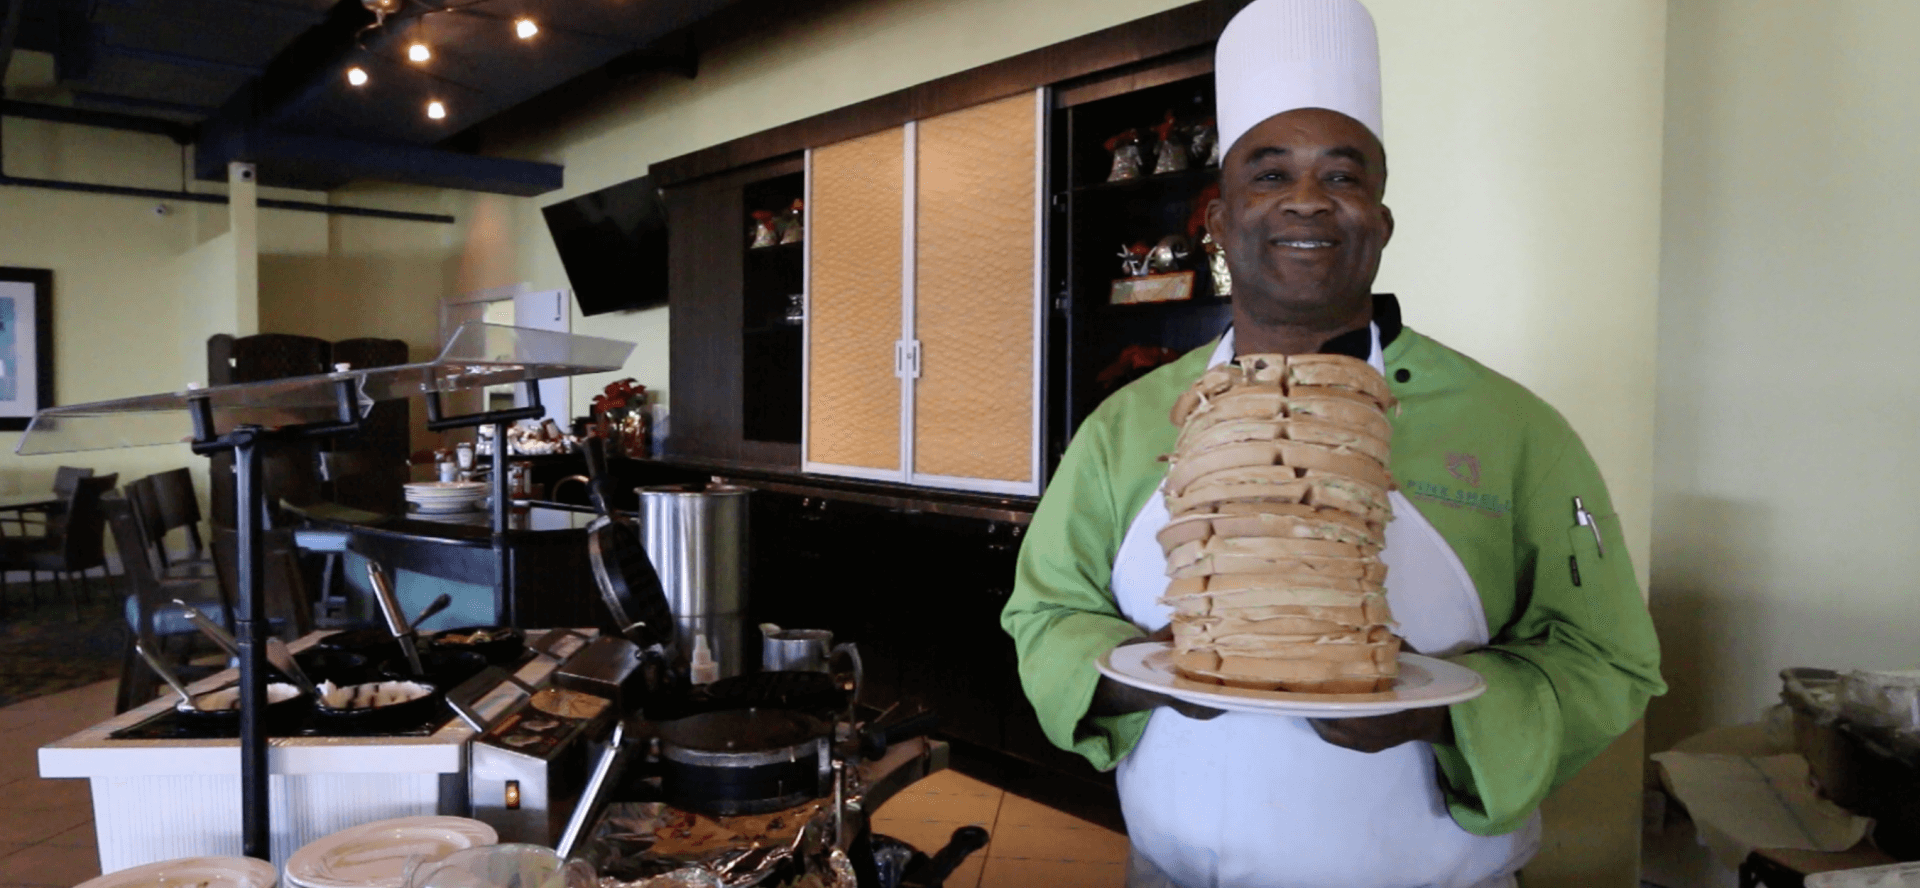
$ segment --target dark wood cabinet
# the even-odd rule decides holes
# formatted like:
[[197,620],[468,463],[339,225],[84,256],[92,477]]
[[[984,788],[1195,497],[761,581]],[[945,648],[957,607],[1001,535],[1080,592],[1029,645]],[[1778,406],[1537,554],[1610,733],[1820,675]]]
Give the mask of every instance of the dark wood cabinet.
[[799,245],[750,249],[751,205],[784,199],[766,210],[784,210],[799,194],[805,159],[795,155],[668,188],[664,192],[669,228],[670,425],[664,457],[798,471],[800,464],[800,325],[784,323],[786,299],[799,276]]
[[[1074,430],[1107,396],[1172,355],[1190,350],[1220,335],[1232,313],[1227,295],[1215,292],[1201,245],[1205,205],[1217,191],[1217,168],[1191,157],[1185,170],[1153,174],[1157,137],[1151,129],[1170,115],[1182,131],[1214,118],[1212,80],[1203,60],[1179,59],[1157,67],[1099,78],[1055,90],[1050,161],[1053,166],[1050,273],[1056,318],[1049,369],[1050,464],[1056,464]],[[1170,236],[1183,240],[1186,257],[1177,267],[1194,275],[1190,298],[1181,301],[1112,304],[1113,281],[1124,277],[1121,252],[1136,243],[1150,248]],[[1115,162],[1108,141],[1130,129],[1142,135],[1145,168],[1137,178],[1109,181]],[[1190,147],[1190,132],[1175,137]]]

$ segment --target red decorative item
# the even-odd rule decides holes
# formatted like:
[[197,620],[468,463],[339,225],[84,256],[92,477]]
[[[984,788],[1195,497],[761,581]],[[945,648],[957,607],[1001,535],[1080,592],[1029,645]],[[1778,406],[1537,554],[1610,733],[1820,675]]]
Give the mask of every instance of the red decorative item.
[[1220,188],[1218,182],[1207,185],[1194,199],[1187,226],[1187,234],[1191,242],[1198,243],[1207,229],[1207,211],[1210,204],[1220,198]]
[[1104,390],[1111,391],[1155,368],[1179,360],[1180,352],[1164,347],[1133,344],[1125,347],[1113,362],[1096,376],[1096,381]]
[[593,398],[594,425],[589,435],[606,437],[615,447],[611,451],[630,458],[643,459],[650,456],[648,399],[645,386],[639,385],[635,379],[627,378],[607,384],[602,394]]
[[774,246],[779,243],[780,237],[775,212],[764,210],[757,210],[750,213],[755,223],[750,227],[751,248],[761,248]]

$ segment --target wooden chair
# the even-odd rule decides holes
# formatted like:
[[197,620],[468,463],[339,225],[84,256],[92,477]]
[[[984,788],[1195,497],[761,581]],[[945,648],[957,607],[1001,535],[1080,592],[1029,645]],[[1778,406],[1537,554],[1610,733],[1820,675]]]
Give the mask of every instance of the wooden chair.
[[[49,515],[43,535],[0,538],[0,564],[7,568],[28,570],[32,598],[37,606],[37,576],[44,570],[53,575],[56,592],[66,592],[61,579],[63,574],[71,577],[77,574],[82,584],[87,582],[86,571],[99,567],[105,575],[104,536],[105,523],[101,508],[102,497],[117,484],[117,474],[79,478],[58,512]],[[79,608],[81,588],[67,593],[76,619],[80,618]]]
[[189,547],[186,560],[192,561],[205,560],[206,554],[199,528],[202,516],[190,469],[184,467],[151,476],[152,490],[157,504],[160,520],[159,539],[163,560],[171,562],[165,546],[165,536],[175,529],[184,529]]
[[[181,651],[175,666],[184,666],[193,649],[192,638],[200,634],[173,599],[182,599],[225,627],[233,627],[231,607],[219,583],[208,579],[163,580],[155,572],[131,503],[125,497],[112,497],[103,501],[103,510],[114,537],[128,591],[123,610],[131,631],[124,655],[115,711],[123,712],[152,698],[159,687],[158,677],[140,660],[133,647],[133,640],[139,639],[157,656],[170,647]],[[170,639],[177,641],[172,646],[163,643]]]
[[170,560],[165,546],[166,520],[158,489],[157,476],[148,476],[128,483],[122,491],[132,509],[142,546],[156,575],[163,579],[194,578],[204,579],[214,577],[214,568],[206,558],[191,560]]

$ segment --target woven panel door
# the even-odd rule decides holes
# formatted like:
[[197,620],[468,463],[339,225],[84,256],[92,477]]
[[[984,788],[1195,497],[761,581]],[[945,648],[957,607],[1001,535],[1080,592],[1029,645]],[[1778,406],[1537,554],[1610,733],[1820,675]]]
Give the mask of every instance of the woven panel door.
[[918,122],[915,227],[914,337],[920,341],[921,373],[913,388],[913,474],[915,483],[1017,493],[1037,493],[1036,327],[1039,257],[1036,202],[1039,189],[1040,97],[1036,91]]
[[807,225],[808,273],[805,470],[869,477],[902,477],[902,382],[895,374],[896,345],[902,338],[905,237],[905,132],[898,127],[811,151]]

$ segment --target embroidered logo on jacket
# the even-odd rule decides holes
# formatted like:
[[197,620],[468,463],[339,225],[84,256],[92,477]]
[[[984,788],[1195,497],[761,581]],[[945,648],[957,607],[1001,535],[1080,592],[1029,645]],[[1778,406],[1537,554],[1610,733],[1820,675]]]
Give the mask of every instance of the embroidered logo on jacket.
[[1469,508],[1492,515],[1503,515],[1511,511],[1513,504],[1511,499],[1495,493],[1486,493],[1429,482],[1407,480],[1400,483],[1403,495],[1429,500],[1455,508]]
[[1454,453],[1448,453],[1446,457],[1447,469],[1454,478],[1466,482],[1469,486],[1478,487],[1480,482],[1480,465],[1476,456],[1470,454]]

